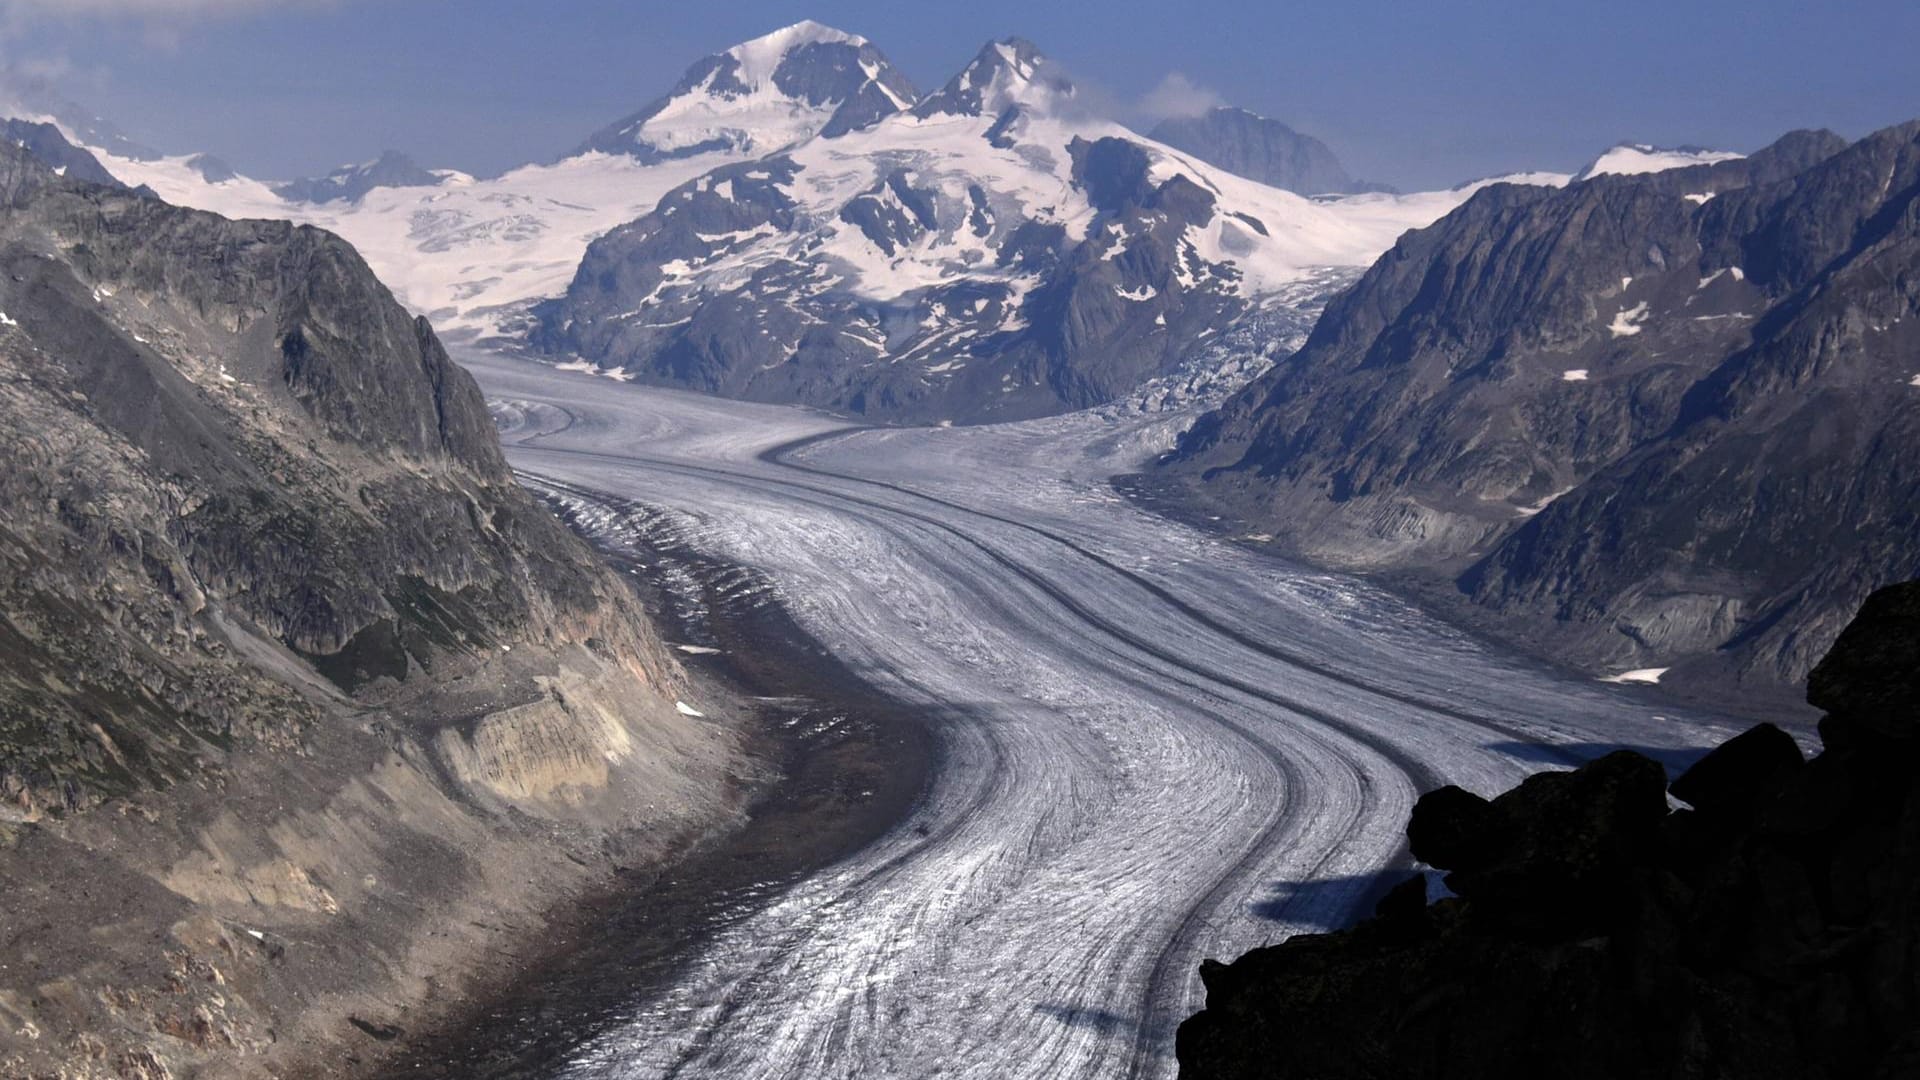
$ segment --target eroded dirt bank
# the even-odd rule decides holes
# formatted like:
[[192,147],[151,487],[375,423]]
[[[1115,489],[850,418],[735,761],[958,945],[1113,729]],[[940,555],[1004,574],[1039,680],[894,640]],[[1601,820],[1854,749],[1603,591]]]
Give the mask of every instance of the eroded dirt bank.
[[798,628],[760,577],[692,551],[644,507],[581,490],[535,482],[553,508],[597,544],[640,593],[708,696],[734,702],[750,756],[764,767],[737,827],[700,837],[657,866],[621,868],[575,902],[551,912],[540,936],[501,956],[457,1009],[445,1011],[438,1025],[361,1060],[361,1072],[369,1076],[512,1077],[545,1075],[577,1047],[636,1009],[663,1008],[669,978],[714,931],[761,908],[787,885],[854,852],[901,822],[919,798],[934,764],[934,743],[915,712],[874,691]]

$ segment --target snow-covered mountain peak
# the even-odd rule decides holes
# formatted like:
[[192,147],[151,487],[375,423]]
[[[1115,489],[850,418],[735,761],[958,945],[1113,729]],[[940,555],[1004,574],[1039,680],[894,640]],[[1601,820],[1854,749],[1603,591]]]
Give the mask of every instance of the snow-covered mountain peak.
[[576,153],[622,154],[649,162],[722,152],[749,156],[771,153],[818,135],[835,137],[910,107],[919,94],[912,84],[867,39],[806,20],[711,55],[691,66],[670,93],[591,137]]
[[1642,143],[1621,143],[1609,149],[1576,175],[1576,179],[1584,180],[1603,175],[1638,175],[1738,159],[1746,156],[1739,153],[1713,150],[1692,146],[1664,148]]
[[857,49],[869,45],[865,38],[810,20],[802,20],[791,25],[734,46],[724,52],[738,62],[738,80],[749,87],[758,87],[771,81],[780,66],[795,49],[816,45],[846,45]]
[[1014,37],[985,44],[975,58],[939,91],[924,99],[913,112],[923,118],[939,115],[997,116],[1012,108],[1049,112],[1074,96],[1074,86],[1048,63],[1047,59],[1031,41]]
[[926,419],[1011,418],[1104,401],[1172,368],[1240,317],[1289,300],[1330,267],[1365,266],[1408,228],[1428,224],[1467,198],[1453,192],[1314,200],[1229,173],[1068,104],[1072,89],[1030,42],[992,42],[959,74],[908,114],[890,116],[840,138],[814,138],[777,154],[724,165],[668,192],[652,212],[595,240],[564,298],[535,307],[531,345],[611,372],[735,395]]

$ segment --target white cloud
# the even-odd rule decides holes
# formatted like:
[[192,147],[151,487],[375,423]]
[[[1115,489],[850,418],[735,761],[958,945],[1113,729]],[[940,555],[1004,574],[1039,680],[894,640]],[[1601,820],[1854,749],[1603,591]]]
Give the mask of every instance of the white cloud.
[[1139,112],[1153,119],[1183,118],[1197,116],[1223,104],[1223,99],[1215,92],[1196,83],[1183,73],[1176,71],[1167,74],[1158,85],[1143,96],[1139,106]]

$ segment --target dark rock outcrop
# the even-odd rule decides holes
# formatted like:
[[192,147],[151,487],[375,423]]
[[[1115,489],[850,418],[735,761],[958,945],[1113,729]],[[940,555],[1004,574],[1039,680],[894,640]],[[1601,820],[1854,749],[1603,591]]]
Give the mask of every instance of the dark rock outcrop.
[[1597,177],[1562,189],[1493,185],[1432,227],[1409,233],[1327,311],[1304,350],[1197,423],[1159,473],[1161,481],[1311,559],[1361,568],[1406,568],[1456,585],[1485,615],[1468,614],[1574,662],[1605,669],[1683,666],[1670,681],[1782,687],[1802,679],[1873,585],[1920,575],[1920,218],[1920,122],[1883,130],[1850,146],[1828,133],[1795,133],[1750,158],[1645,175]]
[[1198,116],[1167,118],[1150,129],[1148,137],[1240,176],[1305,195],[1357,193],[1384,189],[1355,181],[1323,141],[1300,133],[1283,123],[1240,108],[1216,107]]
[[1716,748],[1673,783],[1671,793],[1692,805],[1670,813],[1659,764],[1631,752],[1617,752],[1573,772],[1540,774],[1490,802],[1450,787],[1421,798],[1408,828],[1414,854],[1444,871],[1453,896],[1428,907],[1420,877],[1387,898],[1374,918],[1341,933],[1300,936],[1226,964],[1204,964],[1208,1008],[1180,1028],[1178,1053],[1184,1078],[1486,1078],[1566,1076],[1606,1080],[1824,1080],[1912,1076],[1920,1069],[1920,692],[1920,581],[1876,592],[1815,672],[1813,699],[1829,712],[1819,728],[1826,750],[1808,762],[1785,732],[1765,724]]

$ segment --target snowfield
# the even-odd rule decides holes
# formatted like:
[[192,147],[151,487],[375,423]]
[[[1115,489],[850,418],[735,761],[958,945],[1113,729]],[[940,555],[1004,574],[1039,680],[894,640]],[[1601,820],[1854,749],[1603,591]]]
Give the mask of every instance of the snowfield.
[[1105,480],[1165,448],[1184,416],[1106,411],[1003,426],[853,430],[831,416],[646,388],[478,354],[463,357],[507,418],[509,457],[521,472],[662,507],[697,547],[762,571],[807,630],[882,688],[927,710],[942,745],[941,766],[925,802],[881,842],[719,930],[666,994],[641,1001],[559,1071],[564,1077],[1171,1077],[1174,1026],[1202,1004],[1197,963],[1349,920],[1408,869],[1402,830],[1417,794],[1450,782],[1490,795],[1542,767],[1565,766],[1625,743],[1683,759],[1736,727],[1657,704],[1644,691],[1565,676],[1491,652],[1357,580],[1291,567],[1142,512],[1113,494]]
[[243,177],[209,184],[184,156],[141,161],[91,149],[109,171],[129,186],[147,185],[168,202],[239,218],[283,219],[327,229],[349,240],[406,307],[431,319],[441,334],[495,334],[530,301],[564,293],[589,243],[607,230],[651,211],[665,192],[739,156],[720,152],[646,165],[626,156],[590,153],[549,165],[529,165],[489,180],[449,171],[441,187],[376,188],[356,203],[311,204],[283,199],[264,183]]
[[1691,148],[1663,149],[1645,144],[1621,144],[1610,149],[1587,167],[1580,175],[1580,180],[1602,175],[1631,175],[1661,172],[1673,169],[1739,159],[1745,156],[1739,153]]

